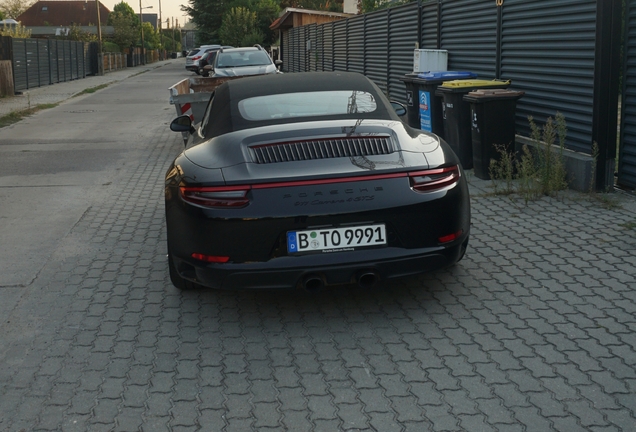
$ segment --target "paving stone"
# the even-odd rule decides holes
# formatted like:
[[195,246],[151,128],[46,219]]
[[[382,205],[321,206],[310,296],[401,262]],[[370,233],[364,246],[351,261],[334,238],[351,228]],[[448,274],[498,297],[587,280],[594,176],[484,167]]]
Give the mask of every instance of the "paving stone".
[[[125,179],[113,174],[115,184],[103,186],[118,197],[94,203],[77,222],[31,284],[21,288],[20,301],[3,318],[0,339],[0,430],[18,430],[267,431],[533,431],[626,431],[634,429],[636,377],[636,262],[629,236],[617,224],[634,221],[632,197],[621,198],[627,207],[604,209],[586,195],[564,192],[558,199],[546,197],[525,204],[519,197],[492,195],[488,183],[470,176],[472,212],[471,241],[465,258],[453,268],[388,283],[370,291],[346,286],[312,295],[291,291],[271,293],[199,291],[183,293],[172,287],[167,272],[162,176],[173,157],[184,148],[181,138],[164,127],[147,128],[141,140],[127,130],[128,120],[109,142],[128,147],[124,165],[135,167]],[[127,98],[148,79],[162,89],[183,78],[182,63],[173,63],[119,83],[130,91],[117,97]],[[167,125],[174,115],[161,92],[149,92],[141,102],[155,125]],[[97,109],[109,98],[114,87],[68,103]]]

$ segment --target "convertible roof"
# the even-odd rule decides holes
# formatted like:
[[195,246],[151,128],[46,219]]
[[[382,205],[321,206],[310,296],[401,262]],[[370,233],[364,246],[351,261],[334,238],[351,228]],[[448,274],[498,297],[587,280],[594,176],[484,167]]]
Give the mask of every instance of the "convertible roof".
[[347,72],[309,72],[263,75],[232,80],[223,84],[216,89],[207,129],[204,134],[209,138],[234,131],[269,125],[312,121],[312,117],[303,117],[272,119],[261,121],[250,121],[243,118],[240,114],[238,108],[238,102],[247,98],[267,95],[319,91],[344,90],[355,90],[368,92],[376,99],[377,109],[369,113],[358,113],[333,116],[320,116],[315,120],[350,119],[371,119],[400,120],[378,87],[362,74]]

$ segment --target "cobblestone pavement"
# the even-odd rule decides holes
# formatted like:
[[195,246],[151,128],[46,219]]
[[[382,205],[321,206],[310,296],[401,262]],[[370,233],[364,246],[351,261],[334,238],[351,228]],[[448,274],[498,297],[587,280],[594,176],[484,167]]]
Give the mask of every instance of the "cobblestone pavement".
[[455,268],[389,284],[367,292],[353,287],[330,290],[314,295],[297,292],[180,292],[170,285],[167,269],[161,180],[166,166],[182,145],[178,136],[161,130],[145,146],[147,155],[117,200],[91,207],[59,247],[78,251],[62,260],[55,254],[12,311],[3,317],[0,329],[0,430],[17,431],[62,430],[67,431],[195,431],[636,431],[636,215],[633,198],[616,196],[616,203],[596,200],[581,194],[566,194],[560,199],[543,198],[526,206],[505,196],[488,196],[488,183],[471,178],[473,221],[471,242],[466,257]]

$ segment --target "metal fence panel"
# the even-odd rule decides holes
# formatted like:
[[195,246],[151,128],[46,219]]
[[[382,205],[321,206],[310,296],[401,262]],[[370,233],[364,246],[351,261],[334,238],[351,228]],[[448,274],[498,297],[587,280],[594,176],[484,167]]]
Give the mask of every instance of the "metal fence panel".
[[438,2],[427,2],[422,5],[421,16],[421,35],[420,48],[425,49],[438,49]]
[[636,188],[636,0],[629,0],[628,7],[624,55],[625,61],[625,67],[623,77],[624,84],[621,127],[621,137],[619,150],[618,185]]
[[325,26],[319,25],[321,26],[316,25],[316,37],[314,50],[316,58],[316,71],[324,71],[324,30]]
[[347,70],[347,20],[343,20],[334,22],[334,70],[345,71]]
[[37,71],[39,83],[39,87],[40,86],[48,85],[52,83],[50,77],[50,55],[48,45],[49,45],[48,40],[43,40],[37,39],[37,52],[38,56],[37,67]]
[[15,91],[19,91],[28,89],[28,74],[26,50],[26,39],[12,38],[13,59],[13,63],[14,85]]
[[72,63],[71,46],[70,41],[62,41],[63,48],[64,74],[64,81],[68,81],[72,80]]
[[[491,79],[496,77],[497,16],[496,1],[472,0],[442,1],[441,8],[441,49],[448,50],[448,69],[459,71],[465,70],[477,73],[480,78]],[[526,36],[531,41],[535,35],[531,32],[532,37]],[[508,0],[504,4],[508,7]],[[545,11],[550,9],[544,6]]]
[[364,47],[365,19],[364,15],[348,19],[348,41],[347,48],[348,52],[347,59],[347,71],[356,72],[364,74],[365,70],[364,57]]
[[294,28],[289,31],[289,52],[291,53],[291,57],[288,68],[290,72],[298,72],[298,61],[299,63],[298,54],[296,51],[296,46],[298,39],[298,32],[299,32],[298,28]]
[[295,53],[296,59],[294,72],[304,72],[304,54],[303,56],[304,50],[301,46],[304,43],[303,38],[304,28],[300,27],[296,30],[294,41]]
[[77,45],[75,42],[70,42],[71,62],[72,67],[71,65],[72,74],[71,79],[75,79],[79,78],[79,69],[77,66],[78,62],[78,58]]
[[308,26],[299,27],[298,38],[297,45],[298,43],[298,53],[299,59],[298,72],[304,72],[308,71],[309,66],[308,62],[307,49],[306,51],[307,43],[307,32]]
[[293,57],[292,52],[290,48],[290,31],[284,31],[282,38],[282,56],[283,64],[281,69],[285,72],[291,72],[290,63]]
[[596,0],[552,0],[549,7],[545,7],[545,0],[506,0],[503,8],[501,78],[511,79],[513,88],[527,92],[517,106],[517,133],[527,136],[531,135],[527,116],[531,115],[542,125],[548,117],[554,117],[557,111],[564,114],[568,129],[566,144],[568,148],[590,154],[592,129],[596,22]]
[[308,68],[309,71],[316,71],[318,58],[316,49],[317,43],[317,30],[316,32],[317,24],[312,24],[307,26],[306,27],[306,53]]
[[418,41],[418,7],[417,3],[411,3],[404,6],[388,9],[388,93],[390,98],[405,103],[406,99],[405,85],[400,79],[406,74],[411,73],[413,69],[413,55],[416,44]]
[[323,43],[322,45],[323,49],[323,71],[334,71],[334,23],[328,23],[323,25]]
[[85,78],[87,74],[86,71],[86,67],[85,42],[76,42],[77,47],[78,67],[78,78]]
[[38,48],[38,41],[35,39],[26,39],[26,57],[28,73],[27,82],[28,88],[34,88],[39,86],[40,82],[38,66],[39,61]]
[[58,60],[58,41],[51,39],[49,42],[49,61],[50,79],[52,84],[59,83]]
[[387,68],[388,60],[388,14],[387,10],[381,11],[366,15],[365,35],[364,42],[365,66],[365,74],[378,85],[383,92],[387,93],[388,72]]

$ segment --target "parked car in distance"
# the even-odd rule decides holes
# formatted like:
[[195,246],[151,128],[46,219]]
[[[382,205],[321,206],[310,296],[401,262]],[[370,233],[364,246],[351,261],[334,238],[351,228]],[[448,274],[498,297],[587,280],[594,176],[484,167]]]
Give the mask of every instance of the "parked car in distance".
[[221,48],[221,45],[203,45],[203,46],[196,48],[187,54],[186,58],[186,62],[185,69],[199,74],[199,62],[202,57],[205,53],[215,49]]
[[[204,77],[209,77],[212,68],[205,68],[205,66],[212,65],[214,62],[216,55],[221,48],[215,48],[216,49],[211,49],[204,53],[199,62],[199,67],[198,74]],[[231,46],[223,46],[222,48],[225,49],[234,48]]]
[[174,285],[182,290],[204,286],[225,289],[302,287],[313,292],[327,285],[356,283],[368,289],[379,281],[425,272],[453,265],[463,257],[469,239],[470,207],[466,177],[456,155],[439,136],[410,127],[401,121],[392,104],[372,81],[360,74],[347,72],[315,72],[287,74],[273,74],[230,80],[216,88],[201,122],[194,125],[188,115],[177,117],[170,125],[171,130],[190,134],[186,147],[173,161],[165,176],[165,202],[169,274]]
[[278,66],[281,62],[275,63],[264,49],[258,45],[253,47],[247,47],[219,50],[216,56],[213,66],[214,71],[213,76],[217,77],[240,76],[270,74],[278,73]]

